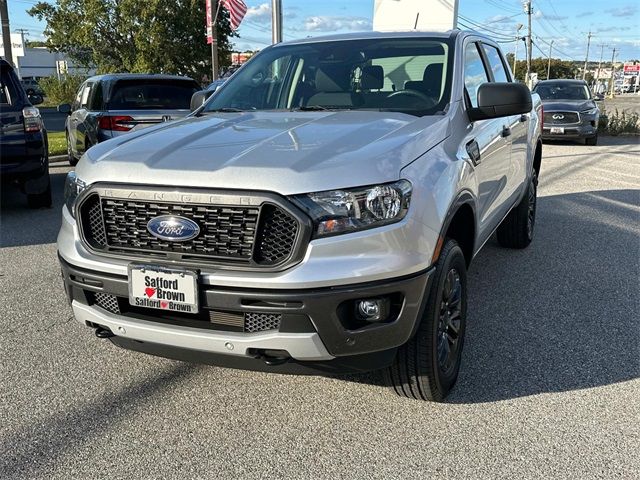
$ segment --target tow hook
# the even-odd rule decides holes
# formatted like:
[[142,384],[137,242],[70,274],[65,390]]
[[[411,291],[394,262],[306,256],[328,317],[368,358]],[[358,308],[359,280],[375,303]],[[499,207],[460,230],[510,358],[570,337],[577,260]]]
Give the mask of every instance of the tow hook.
[[274,366],[281,365],[288,362],[291,358],[287,351],[281,350],[263,350],[253,349],[248,352],[253,358],[261,360],[267,365]]
[[109,338],[114,336],[114,335],[111,331],[111,330],[105,327],[100,327],[100,326],[95,329],[95,333],[96,337],[103,339]]

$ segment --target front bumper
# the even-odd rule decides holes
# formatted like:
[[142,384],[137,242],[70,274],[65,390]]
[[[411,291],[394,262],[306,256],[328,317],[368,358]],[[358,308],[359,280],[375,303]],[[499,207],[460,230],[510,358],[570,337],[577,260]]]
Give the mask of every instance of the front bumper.
[[[395,348],[405,343],[415,332],[424,307],[424,293],[428,287],[432,270],[390,280],[335,287],[290,290],[258,289],[220,287],[203,284],[199,285],[200,302],[202,311],[230,312],[239,314],[268,312],[280,314],[282,319],[279,329],[255,333],[226,331],[208,320],[209,316],[172,318],[162,317],[163,312],[150,309],[127,312],[128,296],[128,280],[126,276],[101,273],[76,267],[60,258],[66,291],[78,322],[94,327],[107,327],[116,337],[115,344],[174,358],[186,358],[197,354],[203,362],[202,355],[234,357],[240,360],[256,359],[268,352],[277,352],[282,357],[295,363],[308,362],[334,363],[330,370],[351,371],[344,359],[352,359],[358,366],[355,370],[380,368],[392,360]],[[393,307],[386,321],[370,324],[355,319],[354,301],[359,299],[389,297]],[[126,310],[120,314],[112,314],[92,301],[95,292],[107,293],[116,296]],[[378,353],[382,354],[363,363],[362,358]],[[139,342],[150,345],[145,349]],[[335,363],[346,367],[337,369]],[[185,355],[176,355],[180,350]],[[250,365],[240,368],[255,368]]]
[[[565,125],[561,124],[555,125],[544,124],[542,132],[542,139],[552,139],[556,140],[569,139],[577,139],[590,138],[596,136],[598,131],[597,127],[598,123],[598,118],[590,118],[583,116],[584,118],[582,123]],[[557,127],[564,128],[564,133],[551,133],[551,129]]]

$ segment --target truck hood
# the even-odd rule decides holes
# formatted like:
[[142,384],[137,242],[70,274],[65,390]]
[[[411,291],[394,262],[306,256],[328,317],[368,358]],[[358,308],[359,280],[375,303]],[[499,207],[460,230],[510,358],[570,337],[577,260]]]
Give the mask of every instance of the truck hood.
[[77,166],[77,175],[87,183],[104,182],[275,191],[285,195],[387,182],[398,179],[401,169],[448,136],[448,116],[417,117],[400,113],[364,111],[342,111],[338,112],[251,112],[210,114],[152,127],[98,144],[88,151]]
[[562,111],[578,111],[578,112],[590,109],[596,107],[596,103],[592,100],[544,100],[542,101],[545,112]]

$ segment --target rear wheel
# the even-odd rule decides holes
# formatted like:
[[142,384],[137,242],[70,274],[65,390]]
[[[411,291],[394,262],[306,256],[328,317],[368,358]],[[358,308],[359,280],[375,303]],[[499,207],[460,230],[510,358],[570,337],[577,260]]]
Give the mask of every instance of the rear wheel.
[[47,185],[44,191],[40,193],[34,194],[27,194],[27,201],[28,207],[33,209],[40,208],[47,208],[51,207],[52,203],[52,196],[50,178],[47,171]]
[[65,136],[66,137],[67,151],[68,160],[70,165],[74,166],[78,163],[78,159],[74,156],[69,136],[69,135],[68,131]]
[[436,263],[434,275],[429,289],[427,303],[418,330],[413,338],[399,349],[393,364],[384,372],[387,384],[392,387],[398,395],[410,398],[439,402],[443,401],[456,382],[460,366],[466,323],[466,294],[467,282],[465,258],[461,249],[454,240],[447,240]]
[[509,213],[497,230],[497,239],[501,246],[508,248],[515,248],[519,249],[526,248],[531,242],[533,238],[536,214],[537,198],[537,175],[534,169],[529,180],[527,191],[525,195],[518,205]]

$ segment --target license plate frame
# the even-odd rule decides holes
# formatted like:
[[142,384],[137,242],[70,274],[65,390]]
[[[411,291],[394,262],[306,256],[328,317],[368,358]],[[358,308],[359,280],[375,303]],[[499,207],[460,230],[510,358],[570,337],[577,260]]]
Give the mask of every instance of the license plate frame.
[[[130,305],[137,307],[158,309],[162,311],[197,314],[199,310],[198,279],[199,275],[198,271],[177,267],[168,267],[159,265],[139,264],[128,264],[128,279],[129,301]],[[148,295],[151,290],[154,290],[152,294]],[[142,285],[137,284],[142,280]]]
[[565,132],[565,131],[564,127],[551,127],[550,129],[550,133],[553,134],[564,134]]

